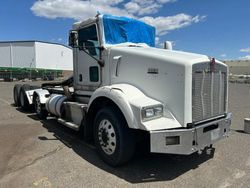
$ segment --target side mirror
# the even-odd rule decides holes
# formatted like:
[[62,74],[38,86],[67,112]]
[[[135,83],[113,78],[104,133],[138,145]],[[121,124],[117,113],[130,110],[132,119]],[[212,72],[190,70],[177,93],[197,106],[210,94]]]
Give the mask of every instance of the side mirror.
[[74,30],[72,30],[71,32],[70,30],[69,37],[69,41],[68,42],[69,46],[71,46],[73,48],[78,46],[78,32]]

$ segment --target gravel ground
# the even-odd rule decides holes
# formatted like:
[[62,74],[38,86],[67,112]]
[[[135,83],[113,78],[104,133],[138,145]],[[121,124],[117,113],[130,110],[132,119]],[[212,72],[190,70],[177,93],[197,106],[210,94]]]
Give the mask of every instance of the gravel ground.
[[208,155],[204,154],[202,155],[194,154],[189,156],[181,157],[174,155],[168,155],[150,154],[137,152],[137,154],[129,164],[118,168],[112,168],[101,161],[97,155],[94,147],[84,142],[77,133],[59,124],[54,119],[49,119],[45,121],[39,121],[34,114],[21,112],[13,106],[12,90],[15,83],[0,82],[0,89],[0,188],[11,188],[18,187],[22,188],[33,187],[69,187],[73,188],[86,187],[160,187],[218,187],[222,188],[231,187],[250,187],[250,135],[243,133],[243,128],[244,118],[250,116],[250,85],[244,84],[230,84],[229,95],[229,109],[233,113],[232,128],[229,138],[222,140],[214,145],[215,151]]

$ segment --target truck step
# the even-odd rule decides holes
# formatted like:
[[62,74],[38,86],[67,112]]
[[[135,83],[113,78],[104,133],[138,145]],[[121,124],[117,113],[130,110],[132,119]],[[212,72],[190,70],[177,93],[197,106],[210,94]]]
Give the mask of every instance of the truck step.
[[76,131],[79,131],[80,125],[78,125],[72,122],[67,121],[61,118],[58,118],[57,121],[62,124],[68,127],[69,128],[70,128]]

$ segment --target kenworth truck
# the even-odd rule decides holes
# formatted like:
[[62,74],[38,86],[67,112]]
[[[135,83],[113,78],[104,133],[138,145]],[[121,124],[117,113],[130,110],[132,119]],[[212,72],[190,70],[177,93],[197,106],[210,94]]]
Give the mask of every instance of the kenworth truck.
[[14,88],[14,102],[24,110],[33,108],[39,118],[44,119],[49,115],[55,117],[61,124],[80,132],[86,140],[93,140],[99,155],[105,162],[113,166],[121,165],[126,162],[132,157],[139,138],[148,138],[139,144],[149,143],[150,152],[159,153],[189,155],[195,152],[200,152],[212,147],[214,143],[228,135],[231,122],[231,113],[228,113],[228,67],[223,63],[208,56],[172,50],[169,44],[167,49],[155,48],[155,28],[140,21],[130,18],[107,15],[98,15],[83,22],[75,23],[69,34],[69,44],[73,50],[74,65],[73,76],[63,82],[52,82],[44,83],[39,87],[17,84]]

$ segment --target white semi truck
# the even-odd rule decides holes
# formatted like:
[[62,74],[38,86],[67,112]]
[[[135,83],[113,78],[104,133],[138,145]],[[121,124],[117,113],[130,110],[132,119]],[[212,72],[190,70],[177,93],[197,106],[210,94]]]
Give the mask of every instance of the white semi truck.
[[107,163],[114,166],[120,165],[128,161],[133,155],[138,138],[144,138],[149,141],[150,152],[157,153],[179,154],[186,155],[205,150],[214,143],[228,135],[231,122],[231,113],[228,113],[228,67],[223,63],[208,56],[172,50],[171,47],[164,49],[155,48],[155,28],[135,19],[105,15],[97,15],[96,17],[74,24],[69,36],[69,45],[73,48],[74,67],[73,76],[62,82],[53,82],[45,83],[38,87],[17,84],[14,88],[14,98],[15,104],[25,110],[33,107],[38,117],[42,119],[49,115],[54,117],[62,124],[77,131],[81,131],[86,140],[93,140],[97,150],[102,159]]

